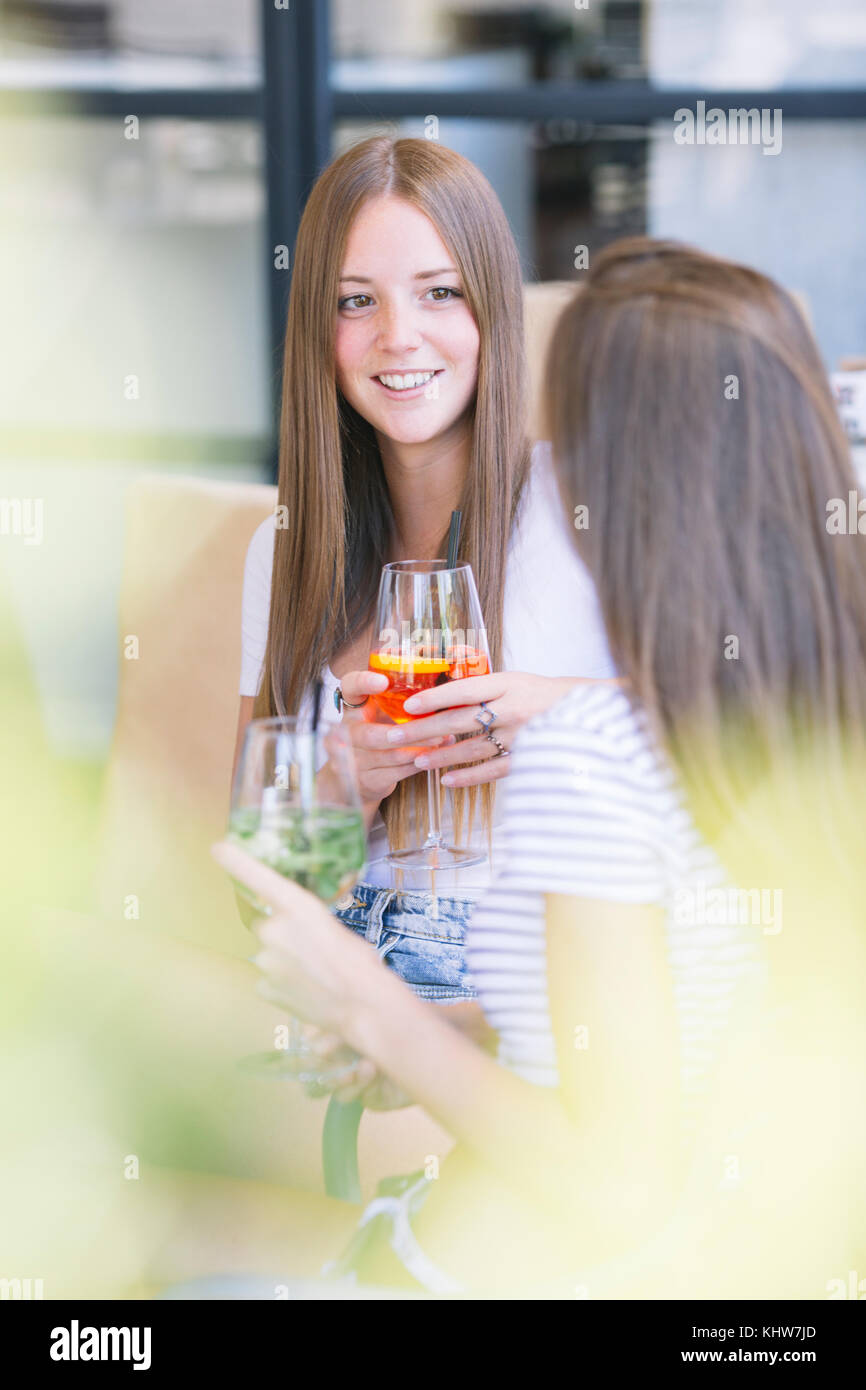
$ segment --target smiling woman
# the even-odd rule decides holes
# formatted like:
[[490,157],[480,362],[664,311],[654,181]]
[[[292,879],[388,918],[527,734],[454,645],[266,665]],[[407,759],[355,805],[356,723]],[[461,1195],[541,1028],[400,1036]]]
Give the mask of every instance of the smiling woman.
[[[340,298],[336,345],[337,382],[342,395],[385,437],[404,444],[429,440],[443,427],[458,427],[465,411],[471,406],[476,392],[480,334],[462,290],[460,273],[451,263],[432,221],[409,203],[389,196],[370,201],[354,221],[344,257],[348,266],[363,264],[368,273],[342,275],[339,283],[347,288],[362,284],[371,288]],[[400,414],[383,406],[385,401],[420,403],[410,413]],[[439,268],[412,272],[415,265],[426,257]]]
[[[503,210],[488,182],[470,162],[434,141],[373,137],[346,151],[323,172],[309,195],[295,251],[283,380],[278,526],[268,517],[250,540],[244,586],[240,734],[250,715],[310,714],[313,683],[325,682],[325,719],[341,716],[351,731],[368,831],[368,860],[362,882],[336,912],[345,925],[364,938],[422,997],[445,1004],[473,997],[462,944],[473,903],[490,879],[502,837],[493,784],[509,770],[507,754],[521,724],[562,696],[578,678],[614,675],[591,584],[568,538],[546,444],[531,449],[525,427],[527,388],[519,259]],[[380,574],[385,563],[442,557],[452,509],[464,514],[459,560],[473,566],[491,655],[489,672],[430,690],[407,744],[389,740],[393,726],[371,697],[384,692],[388,677],[369,668]],[[474,867],[437,873],[434,898],[430,878],[399,880],[386,854],[424,837],[428,826],[427,777],[415,759],[434,754],[454,789],[452,806],[442,808],[442,828],[450,843],[479,849]],[[482,700],[496,725],[494,739],[476,718]]]

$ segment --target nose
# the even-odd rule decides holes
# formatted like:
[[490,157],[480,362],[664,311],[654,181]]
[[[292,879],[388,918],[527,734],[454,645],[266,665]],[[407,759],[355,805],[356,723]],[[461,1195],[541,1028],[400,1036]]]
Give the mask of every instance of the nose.
[[400,354],[420,348],[423,340],[417,322],[412,305],[396,299],[390,299],[383,304],[377,317],[378,345],[379,350],[385,353]]

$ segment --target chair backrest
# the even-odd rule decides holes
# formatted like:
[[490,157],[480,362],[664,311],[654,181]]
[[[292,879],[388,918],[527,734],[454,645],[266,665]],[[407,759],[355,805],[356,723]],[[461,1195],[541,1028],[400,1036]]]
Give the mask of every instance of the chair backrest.
[[230,774],[238,707],[240,615],[244,558],[252,531],[276,504],[275,486],[227,483],[146,474],[131,485],[127,496],[124,568],[119,605],[119,686],[116,722],[104,796],[96,907],[103,916],[122,922],[137,915],[142,927],[163,930],[195,943],[250,955],[253,941],[240,922],[230,887],[209,856],[209,845],[223,833],[228,808]]
[[[209,856],[209,845],[224,832],[238,703],[243,562],[253,530],[275,506],[276,488],[267,485],[233,484],[153,474],[139,477],[127,494],[125,556],[119,608],[120,670],[117,715],[104,796],[95,906],[103,917],[164,931],[195,943],[243,955],[251,954],[253,941],[240,921],[230,886]],[[539,395],[544,356],[556,316],[575,288],[563,282],[526,286],[526,334],[530,371],[530,435],[541,438]]]

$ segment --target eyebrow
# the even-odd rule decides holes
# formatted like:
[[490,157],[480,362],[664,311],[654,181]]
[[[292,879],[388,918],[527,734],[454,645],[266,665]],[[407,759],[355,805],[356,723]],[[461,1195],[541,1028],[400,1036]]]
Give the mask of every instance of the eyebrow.
[[[441,268],[419,273],[412,277],[416,280],[423,280],[446,274],[458,274],[458,271],[453,267],[444,267]],[[347,282],[360,283],[373,283],[371,277],[348,275],[346,276],[341,276],[339,283]]]

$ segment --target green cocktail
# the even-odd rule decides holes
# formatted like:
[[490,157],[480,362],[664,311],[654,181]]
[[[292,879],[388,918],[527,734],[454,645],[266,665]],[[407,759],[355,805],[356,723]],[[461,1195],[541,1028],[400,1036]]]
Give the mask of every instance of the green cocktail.
[[[228,835],[257,859],[315,894],[326,903],[333,904],[355,883],[366,858],[366,838],[361,811],[353,808],[316,805],[308,809],[293,805],[259,806],[234,808],[229,820]],[[270,910],[239,883],[239,888],[258,911],[267,914]]]

